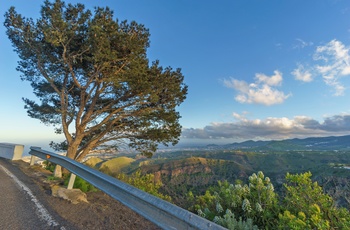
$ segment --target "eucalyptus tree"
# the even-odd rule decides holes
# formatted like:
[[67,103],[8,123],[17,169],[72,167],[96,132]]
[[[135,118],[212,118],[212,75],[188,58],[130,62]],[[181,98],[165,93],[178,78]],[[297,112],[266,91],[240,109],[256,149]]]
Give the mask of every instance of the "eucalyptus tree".
[[19,56],[19,60],[17,70],[21,72],[21,79],[30,82],[34,93],[39,100],[24,99],[25,107],[29,116],[54,127],[56,133],[65,135],[65,141],[61,143],[50,143],[54,148],[67,150],[67,156],[79,161],[93,149],[100,148],[118,148],[123,143],[147,156],[151,156],[160,144],[177,144],[181,133],[180,115],[176,108],[186,99],[187,90],[181,70],[168,67],[163,68],[157,60],[151,63],[147,57],[147,49],[150,44],[150,34],[148,29],[142,24],[115,19],[113,11],[107,7],[97,7],[92,10],[86,9],[83,4],[71,5],[59,0],[53,2],[45,1],[41,8],[41,16],[37,19],[25,18],[12,7],[6,12],[4,24],[7,30],[7,34]]

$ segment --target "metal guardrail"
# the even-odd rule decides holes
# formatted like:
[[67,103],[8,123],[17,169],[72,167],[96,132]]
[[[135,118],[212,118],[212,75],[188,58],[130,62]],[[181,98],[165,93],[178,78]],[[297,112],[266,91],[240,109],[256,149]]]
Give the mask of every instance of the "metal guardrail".
[[24,145],[8,143],[0,143],[0,157],[5,158],[12,160],[19,160],[22,158],[23,148],[24,150]]
[[71,172],[82,178],[123,204],[152,222],[163,229],[175,230],[173,229],[183,230],[187,229],[220,230],[227,229],[223,227],[205,219],[186,210],[140,190],[134,187],[120,181],[113,177],[107,175],[71,159],[42,149],[37,147],[31,147],[30,154],[62,166]]

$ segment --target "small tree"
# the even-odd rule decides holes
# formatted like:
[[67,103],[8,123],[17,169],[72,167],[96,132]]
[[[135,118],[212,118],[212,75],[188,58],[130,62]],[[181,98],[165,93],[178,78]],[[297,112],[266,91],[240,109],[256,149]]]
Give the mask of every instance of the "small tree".
[[116,148],[124,143],[150,157],[159,144],[176,144],[181,133],[181,127],[178,121],[180,116],[176,109],[185,99],[187,92],[187,87],[183,82],[183,76],[180,69],[162,68],[157,60],[150,65],[145,52],[149,46],[149,31],[142,25],[135,22],[119,21],[114,19],[113,11],[108,8],[95,8],[94,12],[85,9],[83,4],[71,5],[58,0],[52,3],[45,1],[41,11],[41,17],[36,21],[24,18],[11,7],[5,15],[5,26],[7,30],[7,34],[20,58],[17,69],[22,73],[21,78],[30,82],[35,95],[40,99],[40,103],[24,98],[25,106],[29,116],[39,120],[45,124],[54,125],[56,133],[65,135],[65,141],[61,143],[52,143],[52,147],[58,150],[67,150],[67,156],[79,161],[93,149],[97,147]]

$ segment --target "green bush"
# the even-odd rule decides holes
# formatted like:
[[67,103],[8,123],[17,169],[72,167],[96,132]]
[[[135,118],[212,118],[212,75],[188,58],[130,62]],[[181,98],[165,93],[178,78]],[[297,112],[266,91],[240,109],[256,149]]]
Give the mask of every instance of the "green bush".
[[155,181],[154,176],[153,174],[149,174],[141,175],[141,171],[138,171],[129,176],[125,174],[121,173],[117,175],[117,179],[118,179],[133,186],[150,194],[170,202],[171,201],[171,197],[167,195],[165,195],[159,192],[160,187],[161,189],[162,183],[158,181]]
[[57,165],[46,160],[43,162],[43,164],[45,169],[50,171],[53,172],[54,172],[56,166]]
[[254,226],[253,223],[252,219],[247,219],[247,221],[243,221],[241,217],[240,217],[238,221],[235,218],[234,214],[229,210],[228,209],[223,217],[220,217],[216,216],[213,221],[218,224],[231,230],[258,230],[258,228],[255,224]]
[[[83,179],[77,176],[74,183],[73,188],[75,188],[79,189],[84,192],[94,192],[98,191],[98,189]],[[66,177],[65,182],[64,180],[64,185],[67,186],[69,182],[69,178],[71,177]]]
[[264,176],[262,171],[249,177],[249,184],[242,185],[240,184],[230,184],[226,181],[222,182],[218,182],[218,187],[208,189],[204,195],[195,198],[195,204],[192,210],[197,212],[200,215],[212,221],[216,219],[225,219],[225,215],[228,211],[241,218],[245,221],[251,221],[260,228],[266,228],[273,229],[273,226],[277,226],[279,210],[277,196],[274,190],[274,188],[269,178]]
[[112,172],[108,166],[104,165],[103,167],[99,169],[102,172],[113,177],[115,177],[120,180],[137,188],[143,191],[160,198],[167,201],[171,202],[171,197],[167,195],[165,195],[159,192],[159,190],[162,186],[162,182],[157,181],[156,182],[153,174],[149,174],[141,175],[141,171],[137,171],[133,174],[129,175],[122,173],[116,173]]
[[[195,203],[192,207],[192,211],[196,211],[199,215],[230,229],[255,229],[257,226],[260,229],[284,229],[282,230],[296,229],[305,230],[310,229],[350,229],[350,212],[344,208],[337,208],[332,197],[324,193],[322,187],[319,186],[317,182],[312,182],[310,172],[299,174],[287,174],[284,186],[285,190],[280,201],[274,191],[273,186],[268,177],[264,177],[264,173],[260,172],[249,177],[249,184],[241,185],[242,184],[231,185],[227,181],[219,182],[217,187],[210,187],[203,195],[195,197],[191,192],[188,196],[189,201]],[[234,218],[238,216],[238,221]]]
[[324,193],[322,187],[316,182],[312,182],[311,177],[312,176],[311,172],[302,173],[302,174],[291,174],[287,173],[286,177],[287,183],[284,184],[286,192],[282,205],[285,211],[279,215],[279,227],[285,229],[350,229],[350,215],[349,211],[343,208],[336,208],[332,197]]

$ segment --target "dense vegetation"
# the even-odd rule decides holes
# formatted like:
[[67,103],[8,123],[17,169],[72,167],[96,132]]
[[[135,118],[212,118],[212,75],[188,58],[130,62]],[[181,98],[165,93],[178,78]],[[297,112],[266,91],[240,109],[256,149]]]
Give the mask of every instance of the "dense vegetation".
[[[157,153],[153,159],[141,158],[135,155],[133,158],[119,157],[111,160],[91,159],[87,162],[96,162],[95,167],[126,182],[167,200],[171,200],[176,204],[212,221],[231,229],[350,229],[350,215],[348,209],[348,203],[340,198],[345,197],[349,190],[347,173],[349,172],[345,167],[350,160],[349,152],[329,151],[282,151],[269,153],[233,151],[208,151],[189,151]],[[107,165],[114,165],[113,171],[109,169]],[[255,170],[260,172],[254,174]]]
[[195,196],[204,194],[208,187],[217,185],[217,181],[222,181],[226,180],[230,183],[235,184],[237,180],[248,184],[248,179],[254,172],[261,171],[269,177],[275,188],[277,194],[283,193],[283,185],[286,181],[285,177],[287,173],[295,174],[297,173],[312,172],[312,180],[317,181],[326,193],[332,196],[337,205],[350,209],[350,183],[349,170],[342,167],[350,163],[350,155],[348,151],[279,151],[267,153],[255,152],[245,152],[238,150],[192,150],[190,151],[166,152],[156,154],[153,159],[137,160],[122,170],[127,174],[139,169],[145,174],[147,173],[154,174],[156,179],[161,181],[163,184],[160,191],[172,197],[174,203],[185,208],[190,208],[185,196],[191,191]]
[[165,195],[158,191],[163,185],[160,181],[156,181],[153,174],[141,174],[141,171],[137,171],[133,173],[128,175],[121,172],[121,169],[134,161],[133,159],[126,157],[119,157],[107,161],[103,161],[97,158],[92,158],[85,162],[88,165],[96,168],[105,173],[133,186],[139,189],[162,199],[170,202],[172,198],[168,195]]
[[[262,171],[249,177],[249,184],[230,184],[226,181],[218,183],[218,186],[209,188],[204,195],[194,197],[192,193],[189,194],[189,201],[193,203],[192,210],[197,212],[201,216],[213,221],[230,229],[235,229],[235,223],[241,222],[243,227],[265,229],[350,229],[350,212],[344,208],[337,208],[334,204],[332,197],[324,193],[322,189],[317,182],[312,182],[310,172],[299,174],[286,174],[287,181],[284,185],[284,195],[279,198],[275,192],[274,187],[269,178],[264,176]],[[234,219],[235,216],[239,217],[239,220]]]
[[237,150],[196,150],[172,152],[159,152],[151,159],[145,158],[138,155],[119,156],[115,158],[106,159],[98,158],[90,158],[86,163],[98,169],[159,197],[169,200],[177,205],[218,223],[231,229],[350,229],[349,222],[349,200],[350,182],[349,171],[345,166],[349,166],[350,156],[349,151],[285,151],[257,152]]
[[171,202],[171,198],[169,195],[165,195],[159,192],[159,190],[162,185],[162,183],[154,180],[154,175],[150,174],[143,175],[142,176],[140,171],[137,171],[129,176],[123,173],[121,173],[117,175],[117,179],[118,179],[127,183],[148,193],[155,196],[167,201]]

